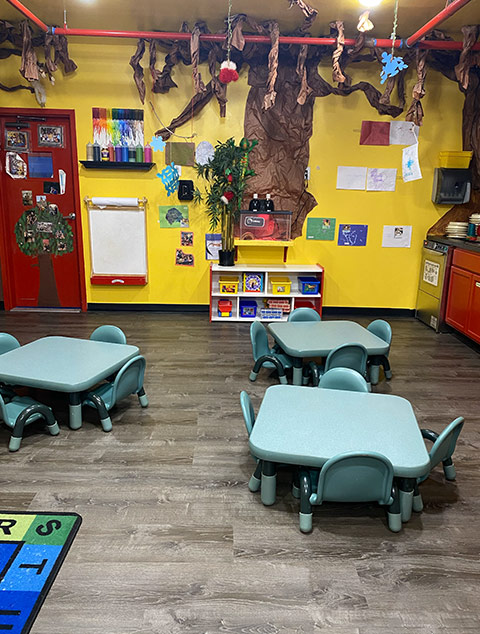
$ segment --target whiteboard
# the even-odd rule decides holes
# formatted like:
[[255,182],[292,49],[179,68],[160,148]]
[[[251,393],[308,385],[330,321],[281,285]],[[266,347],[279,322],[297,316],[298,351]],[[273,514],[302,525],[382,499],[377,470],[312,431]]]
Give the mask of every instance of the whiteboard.
[[89,215],[92,273],[108,275],[112,274],[125,275],[147,275],[145,208],[126,209],[122,208],[104,209],[95,209],[89,208]]

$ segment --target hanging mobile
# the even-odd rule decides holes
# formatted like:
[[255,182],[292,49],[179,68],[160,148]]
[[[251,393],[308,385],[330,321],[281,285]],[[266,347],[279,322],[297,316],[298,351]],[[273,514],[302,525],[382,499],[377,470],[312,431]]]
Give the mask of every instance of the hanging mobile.
[[232,23],[231,14],[232,4],[231,0],[228,0],[227,34],[227,60],[223,61],[220,68],[219,79],[222,83],[227,84],[233,81],[237,81],[239,77],[236,65],[230,58],[232,35]]
[[381,58],[383,69],[380,75],[382,84],[386,81],[388,77],[392,77],[399,73],[402,70],[408,68],[408,64],[405,63],[402,57],[394,57],[394,46],[396,38],[397,21],[399,0],[396,0],[395,4],[394,15],[393,30],[391,35],[392,45],[391,53],[383,52]]

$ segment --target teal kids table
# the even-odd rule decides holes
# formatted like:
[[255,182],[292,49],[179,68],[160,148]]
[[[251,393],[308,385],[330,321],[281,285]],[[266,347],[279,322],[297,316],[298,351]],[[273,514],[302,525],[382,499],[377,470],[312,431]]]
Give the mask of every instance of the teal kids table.
[[[345,452],[377,452],[387,457],[391,462],[399,485],[402,520],[407,522],[412,512],[413,491],[416,479],[428,472],[430,464],[429,457],[411,404],[405,399],[397,396],[306,387],[275,385],[267,389],[256,419],[249,441],[252,454],[262,461],[261,498],[265,505],[274,504],[276,494],[276,464],[283,463],[320,469],[328,459]],[[305,504],[302,496],[302,513],[312,515],[307,495]]]
[[40,339],[0,355],[0,380],[9,384],[26,386],[67,393],[69,394],[69,424],[72,429],[78,429],[82,426],[81,393],[116,372],[130,359],[139,354],[139,349],[135,346],[56,336],[52,336]]
[[382,355],[388,352],[389,344],[355,322],[349,321],[321,321],[317,322],[293,322],[271,323],[266,327],[284,351],[293,358],[293,385],[302,385],[302,372],[303,358],[312,357],[326,357],[332,350],[341,345],[353,343],[362,344],[367,350],[368,355]]

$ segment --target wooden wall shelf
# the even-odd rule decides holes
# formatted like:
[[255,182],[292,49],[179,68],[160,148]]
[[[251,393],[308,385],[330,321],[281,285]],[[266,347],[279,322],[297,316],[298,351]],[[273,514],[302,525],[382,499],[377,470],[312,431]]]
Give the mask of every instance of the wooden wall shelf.
[[130,170],[147,171],[151,169],[156,163],[150,162],[147,163],[143,162],[127,162],[105,161],[85,161],[81,160],[83,161],[79,161],[85,168],[90,169],[119,170]]

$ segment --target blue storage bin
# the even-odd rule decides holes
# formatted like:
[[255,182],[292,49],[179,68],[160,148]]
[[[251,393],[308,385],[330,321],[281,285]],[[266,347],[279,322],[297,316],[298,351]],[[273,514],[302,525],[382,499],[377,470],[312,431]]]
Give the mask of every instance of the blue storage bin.
[[315,295],[319,294],[320,290],[320,281],[315,277],[298,277],[299,287],[302,294],[307,295]]
[[248,300],[240,299],[240,317],[246,317],[250,318],[252,317],[256,317],[257,305],[256,301],[252,300]]

